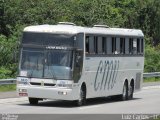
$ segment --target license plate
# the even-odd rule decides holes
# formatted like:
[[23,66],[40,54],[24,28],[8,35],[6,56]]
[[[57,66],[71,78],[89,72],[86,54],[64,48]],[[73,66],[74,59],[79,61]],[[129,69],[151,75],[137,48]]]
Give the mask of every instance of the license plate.
[[19,93],[19,96],[28,96],[28,93]]

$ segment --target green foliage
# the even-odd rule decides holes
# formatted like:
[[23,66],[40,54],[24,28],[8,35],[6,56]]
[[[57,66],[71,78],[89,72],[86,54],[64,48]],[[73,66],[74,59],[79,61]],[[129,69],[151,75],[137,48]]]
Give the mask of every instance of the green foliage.
[[3,67],[0,67],[0,79],[6,78],[6,76],[9,76],[12,72],[12,71]]
[[160,52],[158,51],[153,47],[147,46],[145,52],[145,72],[151,72],[160,71]]
[[15,91],[16,89],[16,85],[1,85],[0,88],[0,92]]
[[10,37],[12,38],[8,38],[3,35],[0,35],[0,79],[4,78],[8,78],[13,77],[13,79],[16,75],[17,69],[17,62],[16,64],[18,56],[17,55],[18,51],[17,42],[17,37],[13,36]]
[[160,82],[160,78],[159,77],[155,78],[157,77],[153,77],[149,78],[144,78],[143,82]]
[[160,42],[160,4],[159,0],[99,0],[0,0],[0,78],[4,78],[13,77],[16,75],[17,67],[17,63],[19,44],[19,40],[22,31],[25,26],[41,24],[55,24],[60,21],[67,21],[76,23],[77,25],[88,26],[92,26],[96,24],[106,24],[111,27],[116,27],[131,28],[142,29],[144,33],[145,37],[146,46],[145,57],[145,72],[160,71],[160,62],[159,64],[160,56],[159,52],[160,50],[159,44]]

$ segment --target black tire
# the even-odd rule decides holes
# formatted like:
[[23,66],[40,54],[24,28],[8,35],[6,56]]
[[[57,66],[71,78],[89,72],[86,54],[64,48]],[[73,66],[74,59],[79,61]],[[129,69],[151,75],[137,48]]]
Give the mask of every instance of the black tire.
[[133,99],[134,86],[132,85],[130,85],[129,92],[129,99]]
[[37,105],[38,103],[38,98],[29,98],[29,103],[32,105]]
[[76,104],[77,106],[81,106],[86,104],[86,92],[85,87],[81,87],[79,95],[79,99],[77,101],[76,99]]
[[120,94],[120,100],[124,101],[127,100],[128,100],[128,86],[127,82],[125,82],[123,87],[123,91],[121,96]]

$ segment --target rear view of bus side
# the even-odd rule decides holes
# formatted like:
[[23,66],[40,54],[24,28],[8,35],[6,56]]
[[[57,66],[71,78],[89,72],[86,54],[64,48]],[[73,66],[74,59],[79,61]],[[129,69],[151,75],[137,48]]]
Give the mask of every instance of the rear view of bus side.
[[60,100],[66,100],[75,101],[76,104],[80,106],[85,104],[87,98],[91,98],[109,96],[113,96],[117,95],[121,100],[127,100],[133,98],[133,93],[141,89],[141,85],[143,78],[144,56],[144,36],[141,30],[134,29],[114,28],[110,28],[104,25],[96,25],[93,27],[86,27],[76,26],[75,24],[71,23],[60,22],[59,24],[55,25],[46,25],[30,26],[25,28],[23,34],[21,45],[21,52],[19,66],[19,74],[17,78],[17,92],[19,96],[28,96],[30,104],[38,104],[39,100],[47,99]]

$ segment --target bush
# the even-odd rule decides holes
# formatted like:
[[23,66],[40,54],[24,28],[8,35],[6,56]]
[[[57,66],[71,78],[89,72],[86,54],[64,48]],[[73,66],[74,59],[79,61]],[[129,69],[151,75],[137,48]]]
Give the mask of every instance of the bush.
[[2,79],[9,78],[12,72],[12,71],[4,67],[0,67],[0,79]]
[[156,49],[154,47],[146,46],[145,55],[145,64],[144,68],[145,72],[156,72],[160,71],[160,52]]

